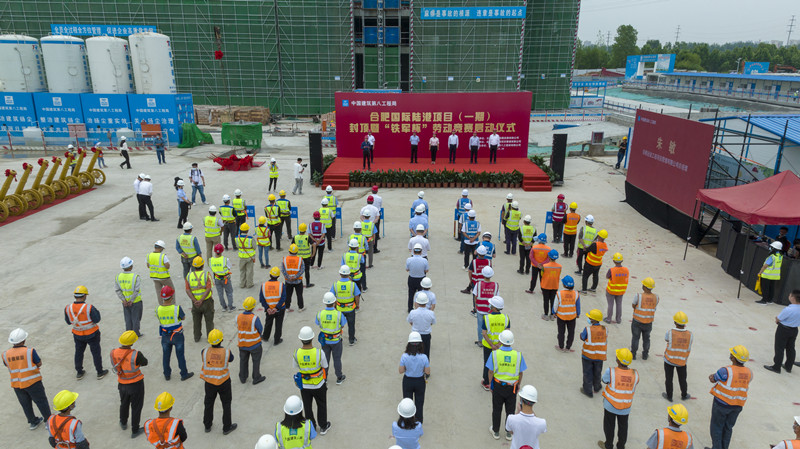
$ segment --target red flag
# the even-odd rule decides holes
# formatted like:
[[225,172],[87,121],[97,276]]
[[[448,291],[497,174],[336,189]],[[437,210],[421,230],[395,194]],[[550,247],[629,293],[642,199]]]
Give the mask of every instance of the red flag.
[[218,50],[214,52],[214,56],[216,60],[221,60],[223,57],[223,52],[219,50]]

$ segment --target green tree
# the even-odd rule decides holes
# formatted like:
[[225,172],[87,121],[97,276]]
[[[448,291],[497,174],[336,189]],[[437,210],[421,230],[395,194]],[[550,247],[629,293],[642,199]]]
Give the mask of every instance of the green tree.
[[617,33],[614,39],[614,44],[612,45],[610,59],[610,66],[616,68],[625,66],[626,62],[627,56],[639,54],[639,49],[636,44],[638,36],[638,33],[634,27],[630,25],[620,25],[617,29]]
[[607,66],[609,56],[604,47],[598,46],[590,46],[586,47],[579,44],[576,50],[576,60],[575,69],[599,69]]
[[659,40],[649,40],[641,47],[641,54],[645,55],[650,54],[662,54],[662,46]]
[[701,60],[700,56],[692,51],[688,50],[681,50],[676,57],[675,69],[704,71],[704,70],[701,64]]

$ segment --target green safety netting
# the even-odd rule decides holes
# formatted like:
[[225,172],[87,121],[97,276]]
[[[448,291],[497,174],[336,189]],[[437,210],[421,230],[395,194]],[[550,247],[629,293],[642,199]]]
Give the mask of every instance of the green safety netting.
[[222,128],[222,145],[228,145],[241,146],[256,149],[260,148],[262,139],[262,125],[259,123],[223,123]]
[[192,123],[183,123],[181,127],[182,129],[182,135],[181,142],[178,146],[178,148],[191,148],[196,147],[202,144],[212,144],[213,142],[212,136],[209,133],[205,133],[200,130],[196,124]]

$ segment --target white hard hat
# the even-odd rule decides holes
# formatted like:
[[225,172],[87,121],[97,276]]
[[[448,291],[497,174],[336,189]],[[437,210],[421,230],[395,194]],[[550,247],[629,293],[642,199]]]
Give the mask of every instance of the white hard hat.
[[420,204],[416,206],[415,211],[416,213],[420,214],[425,212],[425,206],[422,204]]
[[468,217],[476,217],[476,213],[475,210],[469,210],[468,213]]
[[508,193],[506,197],[507,200],[509,200],[513,199],[513,195],[512,193]]
[[461,195],[464,196],[468,196],[469,193],[467,189],[463,189]]
[[10,332],[8,342],[15,345],[24,342],[28,337],[28,333],[21,328],[17,328]]
[[178,180],[176,184],[178,186],[184,186],[185,184],[186,183],[182,180]]
[[121,259],[120,264],[120,268],[125,269],[131,267],[133,264],[133,260],[130,258],[126,256]]
[[326,192],[331,193],[333,189],[331,185],[328,185],[326,188]]
[[323,299],[323,303],[326,304],[334,304],[336,301],[336,296],[332,293],[329,291],[324,294]]
[[209,208],[209,212],[217,212],[217,210],[216,206],[212,205]]
[[275,158],[271,158],[271,162],[276,162],[276,159]]
[[783,245],[781,242],[775,241],[770,244],[771,247],[779,251],[783,249]]
[[413,248],[413,249],[416,253],[417,250],[421,251],[423,249],[421,244],[420,243],[416,243]]
[[231,198],[230,197],[229,195],[225,194],[222,198],[223,202],[229,202]]
[[511,203],[511,207],[515,209],[518,209],[519,205],[518,201],[514,201]]
[[421,198],[423,198],[425,194],[425,192],[423,191],[419,191],[418,193],[418,197]]
[[528,223],[531,222],[532,218],[530,215],[526,215],[525,217],[524,215],[523,221]]
[[314,333],[310,326],[305,326],[301,328],[299,332],[298,337],[301,341],[305,341],[312,340],[314,337]]
[[349,276],[351,273],[349,266],[345,265],[341,265],[339,270],[339,274],[345,276]]
[[242,191],[240,189],[236,189],[234,192],[234,195],[237,196],[237,197],[242,195]]
[[362,215],[365,217],[370,217],[371,215],[371,213],[368,209],[364,211]]
[[422,340],[421,335],[418,333],[420,332],[412,331],[409,335],[407,343],[417,343],[422,342]]
[[162,248],[166,248],[165,242],[163,240],[159,240],[155,242],[154,246],[156,246]]
[[191,230],[193,229],[193,225],[189,222],[185,222],[183,226],[183,229],[184,231]]
[[74,146],[71,144],[69,144],[67,148],[70,149],[74,149]]
[[594,217],[592,215],[588,215],[585,217],[585,221],[591,223],[595,222],[594,221]]
[[254,449],[278,449],[278,445],[275,439],[272,435],[266,434],[260,437],[256,444]]
[[127,140],[127,137],[123,135],[120,139],[123,140]]
[[510,345],[514,343],[514,335],[512,331],[507,329],[501,332],[499,336],[499,341],[504,345]]
[[423,231],[425,230],[425,226],[422,224],[418,224],[416,227],[416,231]]
[[464,209],[468,211],[471,210],[472,210],[472,205],[471,203],[467,203],[464,205]]
[[95,143],[94,146],[96,147],[101,146],[101,141],[100,143],[99,141]]
[[502,310],[504,307],[504,300],[502,297],[498,296],[493,296],[493,297],[489,299],[489,304],[499,310]]
[[303,411],[303,404],[301,399],[297,395],[292,395],[285,401],[284,408],[284,412],[288,415],[297,415]]
[[483,232],[482,237],[489,236],[491,239],[492,235],[491,232],[487,231],[485,232]]
[[482,270],[481,272],[482,276],[486,278],[490,278],[494,275],[494,271],[492,267],[488,266],[485,266]]
[[520,397],[526,400],[534,403],[538,401],[538,391],[534,386],[530,385],[524,385],[519,393]]
[[422,286],[420,287],[427,289],[432,287],[432,282],[430,278],[428,277],[424,277],[421,281],[420,285]]
[[486,246],[480,245],[476,250],[476,252],[480,255],[486,255],[487,251]]
[[424,292],[421,291],[416,293],[415,297],[415,301],[417,304],[421,304],[423,305],[428,303],[429,301],[428,295]]
[[353,228],[356,229],[361,229],[362,227],[362,225],[360,221],[357,221],[353,223]]
[[415,416],[416,412],[416,407],[414,401],[410,398],[405,398],[401,400],[397,408],[399,415],[404,418],[411,418]]
[[138,176],[138,177],[143,179],[145,177],[145,173],[140,173]]
[[147,173],[144,177],[144,179],[149,180],[151,180],[151,176],[148,174]]
[[351,239],[349,242],[348,246],[351,248],[355,248],[359,246],[358,240],[354,239]]
[[326,206],[330,203],[329,202],[328,198],[323,198],[321,201],[321,205]]

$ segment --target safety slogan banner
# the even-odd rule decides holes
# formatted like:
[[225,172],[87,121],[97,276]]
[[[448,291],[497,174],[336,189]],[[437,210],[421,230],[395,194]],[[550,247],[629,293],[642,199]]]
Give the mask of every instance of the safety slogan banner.
[[688,215],[692,216],[697,191],[704,186],[713,139],[714,129],[712,125],[646,111],[638,110],[629,157],[629,167],[627,175],[627,181],[642,190]]
[[410,153],[410,137],[414,131],[419,138],[418,155],[420,159],[430,157],[429,141],[435,132],[439,141],[439,157],[447,157],[449,137],[454,130],[458,138],[457,158],[469,157],[468,139],[476,132],[480,140],[479,154],[488,155],[488,138],[495,131],[500,137],[498,158],[527,157],[529,120],[532,97],[532,92],[458,93],[377,93],[337,92],[335,96],[336,106],[336,138],[338,157],[362,157],[361,144],[370,131],[375,139],[374,157],[408,157]]

